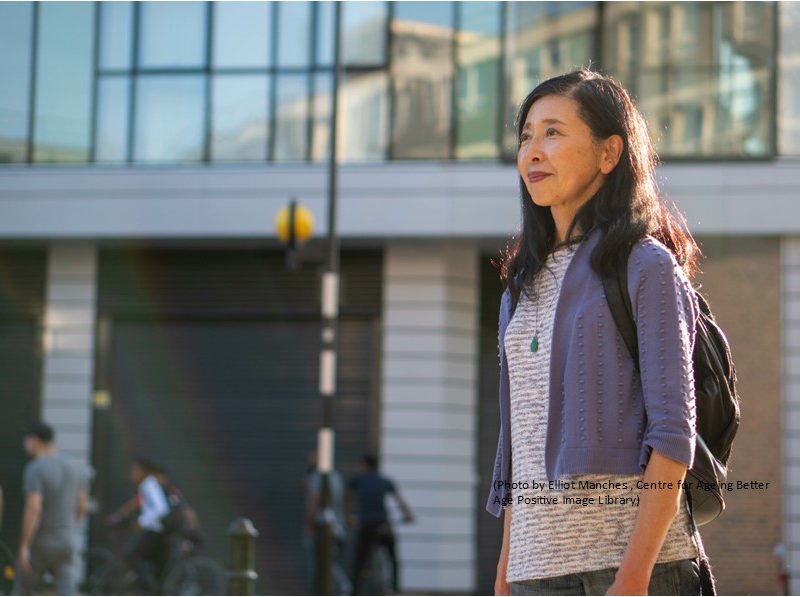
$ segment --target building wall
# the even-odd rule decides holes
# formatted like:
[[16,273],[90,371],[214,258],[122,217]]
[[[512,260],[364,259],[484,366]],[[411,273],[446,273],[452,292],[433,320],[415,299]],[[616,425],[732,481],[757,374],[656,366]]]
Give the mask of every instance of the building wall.
[[96,289],[96,255],[94,243],[83,241],[56,241],[50,243],[47,276],[44,342],[43,401],[42,418],[54,426],[60,451],[88,466],[90,460],[91,432],[91,405],[93,378]]
[[418,518],[410,527],[399,526],[402,588],[427,592],[454,591],[468,593],[475,590],[477,533],[474,513],[477,453],[476,430],[477,397],[478,281],[478,251],[471,246],[457,243],[428,243],[420,244],[390,244],[385,251],[384,281],[382,410],[380,444],[384,472],[396,481]]
[[719,236],[698,238],[706,257],[702,263],[703,272],[698,279],[719,323],[729,339],[738,377],[737,387],[741,400],[741,426],[735,441],[728,476],[729,481],[755,481],[770,482],[769,489],[762,491],[736,490],[726,494],[726,509],[717,520],[701,528],[701,534],[718,578],[720,594],[780,594],[775,546],[781,542],[782,471],[781,456],[781,354],[781,285],[780,238],[774,237]]
[[784,526],[783,526],[790,594],[800,594],[800,236],[784,237],[781,247],[781,267],[782,279],[781,310],[783,322],[782,349],[783,381],[783,410],[782,439],[785,501],[783,505]]

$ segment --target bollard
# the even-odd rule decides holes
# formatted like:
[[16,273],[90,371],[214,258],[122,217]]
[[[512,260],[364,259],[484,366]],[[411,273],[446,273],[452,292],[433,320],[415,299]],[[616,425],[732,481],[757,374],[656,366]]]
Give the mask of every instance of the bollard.
[[255,569],[255,540],[259,534],[250,520],[246,518],[238,518],[231,523],[228,529],[228,534],[230,538],[231,555],[230,560],[230,568],[226,575],[228,583],[228,595],[255,595],[255,585],[258,575]]

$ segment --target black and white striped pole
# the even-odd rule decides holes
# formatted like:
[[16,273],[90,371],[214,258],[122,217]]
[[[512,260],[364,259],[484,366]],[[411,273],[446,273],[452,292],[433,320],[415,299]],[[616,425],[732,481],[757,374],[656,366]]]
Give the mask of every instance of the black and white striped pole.
[[333,409],[337,386],[336,374],[337,366],[339,304],[339,245],[336,227],[337,203],[337,153],[338,99],[340,75],[340,49],[341,3],[336,1],[334,19],[334,57],[331,110],[329,173],[329,194],[327,223],[328,231],[328,258],[327,267],[322,277],[321,292],[321,312],[322,320],[319,388],[323,403],[322,425],[318,432],[317,466],[321,479],[321,496],[320,507],[323,515],[319,519],[317,537],[318,541],[316,591],[318,595],[333,595],[333,563],[334,553],[332,531],[333,514],[330,476],[333,469],[335,438],[333,426]]

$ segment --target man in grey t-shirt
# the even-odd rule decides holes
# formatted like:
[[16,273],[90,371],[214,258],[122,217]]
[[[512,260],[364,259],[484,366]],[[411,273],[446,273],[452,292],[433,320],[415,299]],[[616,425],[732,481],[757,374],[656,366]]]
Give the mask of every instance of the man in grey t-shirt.
[[54,435],[52,428],[42,423],[37,423],[29,428],[24,437],[25,451],[34,458],[25,467],[23,475],[23,491],[25,498],[18,558],[19,571],[14,588],[15,595],[31,595],[42,574],[48,570],[54,577],[56,595],[76,595],[79,574],[77,525],[86,512],[88,500],[86,488],[87,475],[76,465],[59,454],[53,441]]

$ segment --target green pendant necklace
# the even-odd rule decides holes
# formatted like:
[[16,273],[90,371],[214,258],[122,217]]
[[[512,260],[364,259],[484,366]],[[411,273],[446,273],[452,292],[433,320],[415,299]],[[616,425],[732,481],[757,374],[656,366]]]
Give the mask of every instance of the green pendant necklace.
[[[537,353],[539,349],[539,340],[538,336],[539,332],[539,305],[540,301],[536,300],[535,318],[534,329],[535,331],[530,344],[530,351],[533,353]],[[556,291],[554,293],[554,297],[548,306],[550,308],[560,294],[560,283],[557,283]],[[575,246],[570,246],[567,253],[571,256],[575,250]],[[556,258],[554,252],[553,259]]]
[[539,341],[538,337],[539,329],[539,301],[537,298],[536,302],[535,315],[534,329],[535,331],[530,344],[530,351],[533,353],[537,353],[539,348]]

